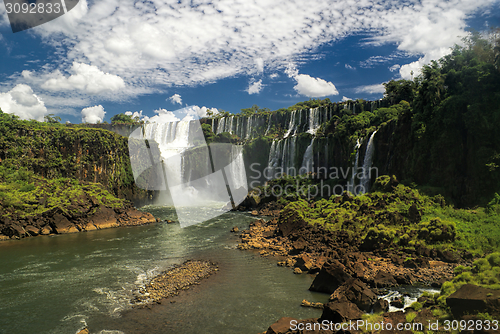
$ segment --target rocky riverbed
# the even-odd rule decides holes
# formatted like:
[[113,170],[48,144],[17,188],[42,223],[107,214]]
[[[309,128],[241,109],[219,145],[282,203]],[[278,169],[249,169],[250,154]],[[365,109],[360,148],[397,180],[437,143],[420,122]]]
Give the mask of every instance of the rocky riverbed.
[[218,266],[210,261],[188,260],[182,264],[166,271],[158,275],[143,287],[136,292],[136,296],[133,302],[136,306],[143,307],[155,303],[160,303],[162,299],[177,295],[181,291],[189,289],[190,286],[199,284],[201,280],[210,276],[218,271]]

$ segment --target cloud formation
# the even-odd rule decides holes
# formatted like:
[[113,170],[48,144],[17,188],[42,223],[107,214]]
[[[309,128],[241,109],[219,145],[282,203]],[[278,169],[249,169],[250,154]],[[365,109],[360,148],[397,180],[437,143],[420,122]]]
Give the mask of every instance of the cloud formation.
[[103,122],[105,114],[106,113],[102,105],[96,105],[96,106],[84,108],[81,112],[82,118],[82,122],[85,123],[89,123],[94,124]]
[[182,99],[180,95],[179,94],[175,94],[168,98],[168,100],[169,100],[173,103],[181,104],[182,106]]
[[30,86],[23,84],[18,84],[11,90],[5,93],[0,93],[0,108],[3,112],[16,115],[23,119],[34,119],[38,121],[43,121],[48,112],[43,101],[35,94]]
[[326,81],[320,78],[314,78],[305,74],[301,74],[300,75],[294,64],[289,64],[286,69],[285,72],[289,77],[294,79],[298,83],[294,86],[294,90],[299,94],[312,98],[321,97],[339,94],[334,84]]
[[385,86],[381,83],[379,84],[370,85],[360,86],[356,88],[355,89],[355,93],[359,93],[376,94],[384,93],[385,91]]
[[262,82],[262,80],[260,80],[249,84],[248,88],[246,90],[250,95],[260,93],[263,87]]
[[58,70],[50,74],[51,78],[46,80],[41,86],[44,89],[57,92],[73,90],[77,90],[89,94],[99,94],[118,91],[126,87],[123,79],[116,75],[105,73],[95,66],[89,65],[82,63],[74,62],[70,70],[73,74],[67,77],[65,76]]

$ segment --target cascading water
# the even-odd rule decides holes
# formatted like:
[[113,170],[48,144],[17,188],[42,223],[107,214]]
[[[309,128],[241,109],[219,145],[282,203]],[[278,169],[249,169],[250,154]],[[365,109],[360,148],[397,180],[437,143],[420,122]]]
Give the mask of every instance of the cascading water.
[[290,115],[290,119],[288,129],[285,135],[284,134],[284,138],[286,138],[290,135],[295,135],[296,133],[296,117],[297,111],[295,110],[293,110]]
[[314,142],[315,138],[313,138],[309,146],[307,147],[303,157],[302,165],[300,169],[300,174],[303,174],[311,172],[314,170],[314,154],[313,150]]
[[250,139],[250,138],[252,131],[252,121],[253,115],[249,117],[248,120],[246,131],[246,134],[245,139]]
[[359,149],[361,145],[361,144],[358,138],[355,147],[355,160],[352,169],[352,174],[350,183],[349,188],[350,188],[349,191],[354,194],[356,195],[355,192],[355,178],[357,171],[358,167],[359,155]]
[[361,180],[361,185],[363,186],[362,190],[365,193],[369,192],[370,180],[371,175],[370,170],[372,164],[374,149],[374,137],[377,132],[378,131],[374,131],[371,135],[368,142],[367,146],[363,163],[363,176]]
[[308,124],[308,128],[307,132],[313,135],[315,135],[320,126],[320,112],[319,108],[311,108],[309,111]]

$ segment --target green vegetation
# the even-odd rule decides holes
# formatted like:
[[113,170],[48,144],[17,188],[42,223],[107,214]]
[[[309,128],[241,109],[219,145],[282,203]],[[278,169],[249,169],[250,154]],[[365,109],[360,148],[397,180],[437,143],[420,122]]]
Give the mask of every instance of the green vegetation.
[[134,125],[143,123],[144,122],[140,121],[138,117],[133,118],[131,115],[126,115],[123,113],[119,113],[121,114],[117,114],[112,117],[111,118],[111,124],[132,124]]
[[90,205],[104,205],[108,207],[117,208],[123,207],[125,200],[117,198],[104,188],[101,184],[81,182],[77,180],[67,178],[47,179],[37,175],[24,168],[13,170],[0,165],[0,215],[3,217],[22,218],[35,217],[46,212],[52,212],[59,211],[74,216],[78,216],[82,206],[87,208]]
[[[494,211],[483,209],[470,210],[458,209],[446,204],[442,196],[431,197],[421,194],[418,190],[399,184],[387,176],[380,176],[374,186],[375,192],[354,197],[347,195],[336,195],[309,203],[304,199],[298,199],[294,202],[290,202],[282,211],[282,216],[287,217],[295,215],[313,225],[317,224],[333,231],[345,231],[358,241],[361,247],[366,250],[400,248],[409,251],[424,247],[429,249],[448,250],[463,250],[478,254],[484,254],[500,249],[500,232],[498,228],[500,221],[500,216]],[[292,183],[294,178],[285,178],[272,182],[283,187]],[[292,196],[283,196],[281,202],[295,200]],[[311,185],[309,179],[305,179],[303,185]]]

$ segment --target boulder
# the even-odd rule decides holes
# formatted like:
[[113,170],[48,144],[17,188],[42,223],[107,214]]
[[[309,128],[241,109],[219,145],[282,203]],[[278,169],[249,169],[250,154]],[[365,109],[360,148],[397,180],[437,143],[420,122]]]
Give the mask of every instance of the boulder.
[[469,284],[465,284],[447,298],[446,302],[455,318],[459,318],[466,314],[488,313],[494,318],[500,316],[500,291],[485,288],[475,285]]
[[53,218],[54,229],[57,231],[55,232],[60,234],[65,233],[72,233],[79,232],[79,231],[74,224],[69,221],[66,217],[59,213],[56,213]]
[[314,267],[314,264],[312,260],[306,255],[302,255],[297,258],[294,266],[302,271],[308,272],[310,270]]
[[330,301],[335,302],[351,302],[355,304],[361,310],[365,312],[370,312],[372,305],[377,299],[377,295],[364,283],[358,279],[351,278],[334,291],[330,298]]
[[373,312],[376,313],[383,312],[387,312],[389,308],[389,304],[388,301],[382,298],[379,298],[373,305]]
[[[100,206],[97,210],[95,214],[91,218],[93,224],[99,229],[103,229],[108,228],[120,226],[119,225],[116,218],[116,214],[114,210],[110,208],[104,206]],[[127,213],[128,217],[136,219],[139,218],[140,214],[132,211]]]
[[239,228],[236,226],[234,226],[231,230],[230,232],[234,233],[238,233],[239,232]]
[[289,317],[282,317],[275,323],[270,326],[267,331],[266,334],[284,334],[286,333],[290,330],[291,324],[289,323],[293,320],[299,321],[297,319]]
[[399,299],[396,299],[390,302],[390,306],[392,306],[398,308],[402,308],[404,307],[404,303],[402,299],[401,298],[397,298]]
[[363,313],[354,303],[348,302],[343,302],[339,303],[335,302],[330,302],[324,305],[323,312],[318,322],[322,322],[323,320],[327,320],[336,323],[348,322],[350,320],[355,320],[360,319]]
[[389,287],[397,285],[397,282],[393,275],[389,273],[383,271],[379,271],[375,277],[373,281],[374,285],[378,288],[383,287]]
[[346,267],[338,261],[333,259],[331,259],[324,264],[321,269],[319,273],[315,278],[309,289],[312,291],[323,292],[331,294],[339,287],[351,277],[346,271]]

